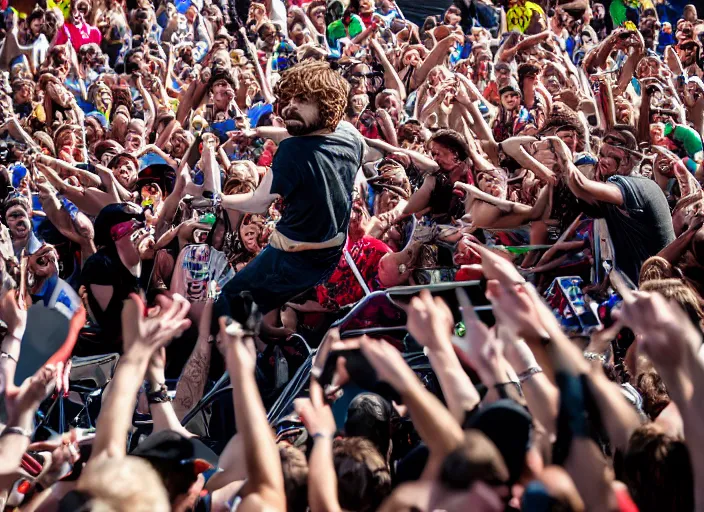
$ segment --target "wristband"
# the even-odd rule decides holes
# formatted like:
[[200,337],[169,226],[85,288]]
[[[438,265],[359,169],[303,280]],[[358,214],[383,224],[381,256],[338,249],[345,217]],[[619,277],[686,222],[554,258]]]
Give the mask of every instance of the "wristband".
[[599,360],[602,363],[606,362],[606,357],[605,355],[593,352],[584,352],[584,356],[586,360],[591,361]]
[[149,383],[147,383],[146,388],[146,396],[149,405],[154,404],[170,402],[172,401],[171,397],[168,394],[168,387],[164,384],[160,384],[158,388],[152,391]]
[[9,426],[4,429],[0,434],[0,438],[9,435],[20,435],[29,438],[32,436],[32,432],[28,430],[18,427],[13,426]]
[[319,433],[316,433],[311,436],[314,440],[321,439],[328,439],[332,440],[333,438],[333,436],[331,435],[318,432]]
[[539,366],[533,366],[522,372],[518,374],[518,378],[521,383],[527,380],[537,373],[542,373],[543,371],[541,367]]
[[18,360],[13,356],[7,352],[3,351],[0,351],[0,360],[5,359],[7,359],[12,361],[16,364],[18,364]]

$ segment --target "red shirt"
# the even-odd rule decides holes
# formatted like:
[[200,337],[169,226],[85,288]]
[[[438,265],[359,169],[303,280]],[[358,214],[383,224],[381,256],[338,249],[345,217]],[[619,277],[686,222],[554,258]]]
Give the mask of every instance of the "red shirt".
[[69,41],[77,52],[84,44],[95,43],[100,45],[102,38],[100,31],[95,27],[84,23],[79,27],[69,23],[65,23],[58,33],[56,41],[56,45],[62,45]]

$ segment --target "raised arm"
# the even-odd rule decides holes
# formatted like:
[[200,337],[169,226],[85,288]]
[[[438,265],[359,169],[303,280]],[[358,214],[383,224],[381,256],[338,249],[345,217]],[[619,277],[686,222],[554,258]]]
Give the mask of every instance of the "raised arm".
[[196,344],[189,358],[184,367],[176,387],[176,394],[174,400],[174,411],[179,420],[202,398],[204,391],[210,365],[212,350],[210,328],[212,317],[213,303],[210,298],[206,303],[201,316]]
[[254,375],[256,359],[253,339],[249,336],[245,339],[241,326],[230,319],[220,317],[220,332],[218,336],[218,347],[222,353],[232,383],[235,414],[237,421],[238,432],[243,438],[247,471],[247,481],[241,493],[243,500],[240,506],[244,512],[266,509],[283,510],[286,502],[282,469],[279,454],[268,421]]
[[280,196],[271,192],[273,180],[273,171],[271,170],[264,175],[258,188],[253,192],[243,194],[227,195],[222,195],[222,206],[227,209],[239,211],[243,213],[265,213],[268,209],[272,202],[278,199]]
[[136,397],[151,358],[154,352],[165,345],[189,327],[190,321],[186,318],[190,305],[184,298],[177,294],[171,300],[161,295],[157,300],[160,309],[147,317],[146,307],[142,299],[133,293],[124,304],[122,314],[124,352],[119,362],[113,378],[110,391],[103,404],[96,426],[96,433],[91,458],[108,457],[122,458],[126,455],[127,436],[136,402]]
[[471,411],[480,403],[480,395],[462,367],[453,347],[451,336],[453,326],[452,315],[448,308],[442,299],[432,297],[428,291],[424,289],[418,297],[413,298],[407,309],[407,329],[417,342],[428,348],[428,357],[439,381],[449,410],[456,421],[460,423],[464,420],[466,412]]

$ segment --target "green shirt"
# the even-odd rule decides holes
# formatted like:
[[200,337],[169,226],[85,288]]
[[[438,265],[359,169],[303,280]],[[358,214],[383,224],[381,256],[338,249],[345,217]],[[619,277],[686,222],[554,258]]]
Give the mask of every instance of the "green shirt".
[[364,24],[360,17],[352,13],[349,26],[345,27],[342,19],[335,21],[328,26],[327,31],[327,35],[328,41],[331,47],[337,47],[337,41],[343,38],[353,38],[365,30]]

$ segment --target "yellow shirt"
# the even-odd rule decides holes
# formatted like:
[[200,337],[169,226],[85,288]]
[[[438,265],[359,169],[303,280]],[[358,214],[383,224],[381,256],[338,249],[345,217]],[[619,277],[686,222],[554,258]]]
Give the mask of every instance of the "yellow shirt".
[[537,12],[540,16],[545,16],[543,9],[537,4],[533,2],[527,1],[522,5],[517,5],[509,9],[506,15],[507,29],[509,31],[519,30],[522,34],[529,27],[532,17]]
[[71,10],[71,0],[47,0],[47,9],[58,8],[63,14],[65,19],[69,18]]

